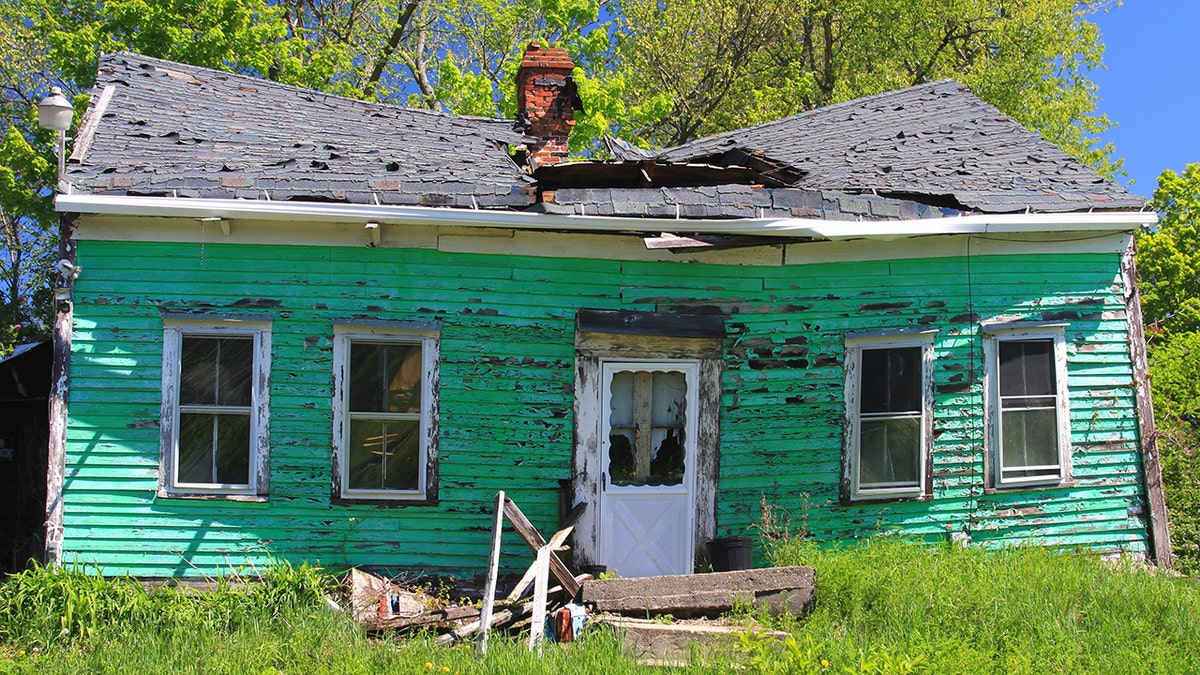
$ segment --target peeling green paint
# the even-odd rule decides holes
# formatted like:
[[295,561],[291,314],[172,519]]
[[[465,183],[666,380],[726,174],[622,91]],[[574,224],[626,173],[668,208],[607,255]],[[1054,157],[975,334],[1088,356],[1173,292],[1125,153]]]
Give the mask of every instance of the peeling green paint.
[[[96,562],[105,573],[171,577],[211,574],[278,558],[474,572],[486,561],[493,494],[503,488],[541,530],[553,531],[558,524],[559,482],[572,478],[574,314],[580,308],[655,311],[721,311],[727,314],[717,524],[720,535],[751,533],[764,498],[823,541],[894,531],[933,540],[961,531],[986,546],[1034,543],[1089,546],[1108,551],[1146,552],[1148,544],[1131,368],[1116,254],[1026,255],[763,267],[462,254],[424,250],[80,241],[77,261],[87,272],[77,280],[64,518],[64,560]],[[261,504],[157,497],[163,310],[248,313],[272,318],[270,498]],[[432,506],[337,505],[330,502],[332,325],[356,318],[441,322],[439,503]],[[917,326],[935,329],[933,498],[925,501],[840,504],[844,332]],[[1036,320],[1066,320],[1075,486],[984,493],[981,336],[978,320],[1000,315]],[[524,551],[511,537],[505,549]]]

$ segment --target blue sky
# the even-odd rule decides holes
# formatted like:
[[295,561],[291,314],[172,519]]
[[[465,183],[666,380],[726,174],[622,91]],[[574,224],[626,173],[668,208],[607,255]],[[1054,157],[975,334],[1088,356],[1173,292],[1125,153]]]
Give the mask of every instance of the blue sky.
[[1200,53],[1193,42],[1200,31],[1200,3],[1196,0],[1126,0],[1125,5],[1091,18],[1099,25],[1106,50],[1104,61],[1108,68],[1089,73],[1099,88],[1099,110],[1119,125],[1104,133],[1102,139],[1114,143],[1117,157],[1125,158],[1124,169],[1134,183],[1130,188],[1134,193],[1148,197],[1156,186],[1157,176],[1166,168],[1180,173],[1186,164],[1200,161]]

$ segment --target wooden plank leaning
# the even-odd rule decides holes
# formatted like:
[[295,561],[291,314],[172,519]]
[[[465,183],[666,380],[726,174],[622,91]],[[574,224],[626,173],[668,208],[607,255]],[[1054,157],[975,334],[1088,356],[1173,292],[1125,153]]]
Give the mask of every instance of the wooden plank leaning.
[[[503,501],[504,514],[534,553],[548,544],[511,499],[505,497]],[[568,596],[574,598],[581,588],[579,583],[554,551],[549,551],[549,571],[562,586]]]
[[[510,603],[518,600],[528,587],[534,580],[537,567],[536,561],[528,569],[520,581],[514,587],[511,593],[507,596],[506,601]],[[563,543],[573,530],[574,526],[570,526],[555,533],[551,538],[547,545],[552,551],[556,552],[560,551]]]
[[479,622],[479,635],[476,647],[476,656],[484,656],[486,653],[497,582],[499,558],[501,546],[501,537],[506,501],[504,491],[498,491],[493,526],[491,547],[482,607]]
[[533,612],[530,627],[529,651],[537,651],[540,657],[542,651],[542,644],[545,634],[548,587],[548,575],[550,557],[553,553],[549,545],[544,545],[538,549],[534,567],[535,571],[534,582]]

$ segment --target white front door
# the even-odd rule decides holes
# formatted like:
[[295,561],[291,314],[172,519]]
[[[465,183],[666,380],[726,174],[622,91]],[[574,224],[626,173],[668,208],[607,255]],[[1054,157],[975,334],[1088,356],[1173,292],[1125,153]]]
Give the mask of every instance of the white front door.
[[602,361],[601,404],[601,465],[599,561],[622,578],[693,572],[695,500],[695,462],[697,443],[697,385],[699,362],[691,360],[649,361],[615,360]]

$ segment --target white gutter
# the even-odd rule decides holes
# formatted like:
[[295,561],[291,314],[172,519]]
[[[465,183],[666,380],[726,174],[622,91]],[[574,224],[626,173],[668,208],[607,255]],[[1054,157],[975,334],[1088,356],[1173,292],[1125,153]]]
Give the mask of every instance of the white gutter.
[[152,217],[207,218],[257,220],[437,225],[515,229],[657,233],[668,231],[709,234],[818,237],[832,240],[856,238],[891,239],[928,235],[961,234],[1063,232],[1117,232],[1152,227],[1159,219],[1154,211],[1003,214],[883,221],[848,221],[790,218],[718,219],[688,219],[672,221],[666,218],[589,216],[504,211],[312,202],[61,194],[56,197],[56,210],[66,213]]

